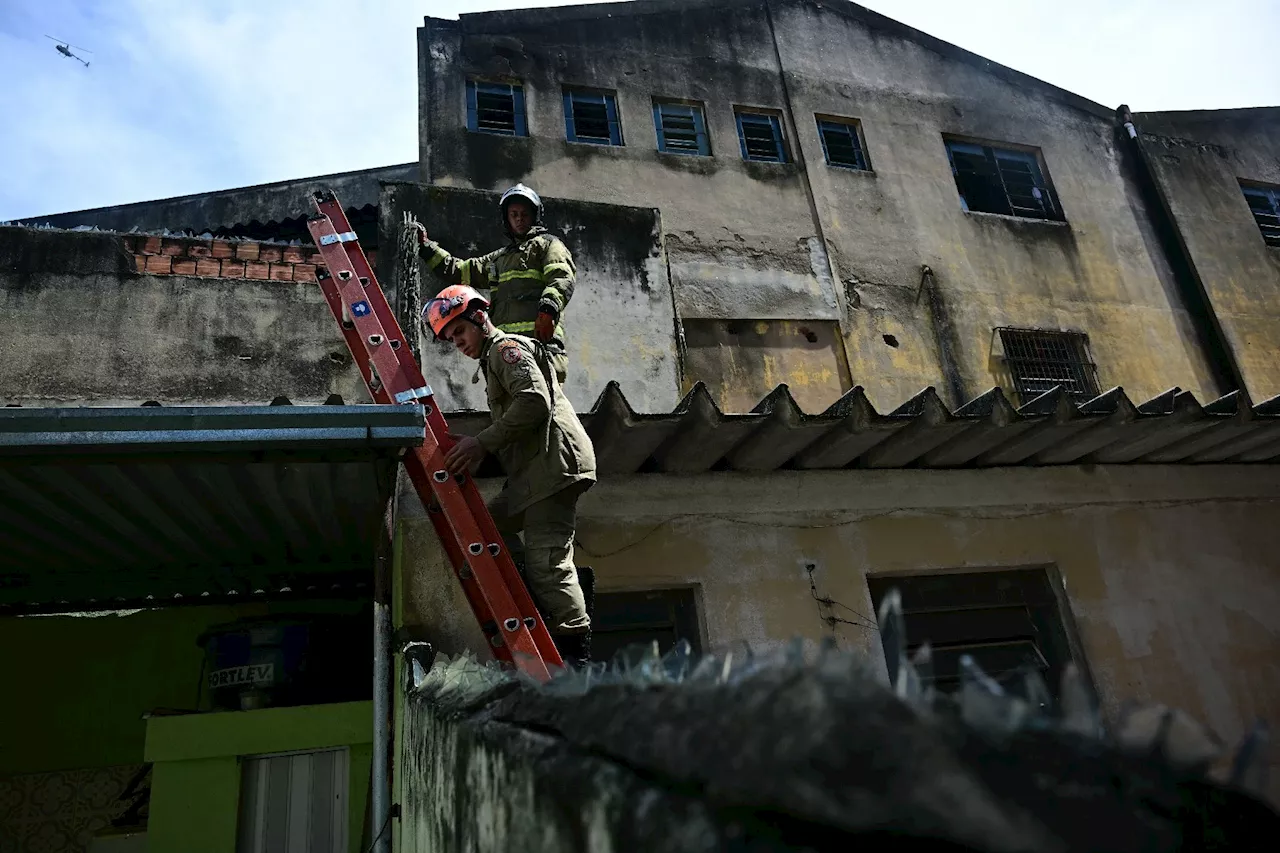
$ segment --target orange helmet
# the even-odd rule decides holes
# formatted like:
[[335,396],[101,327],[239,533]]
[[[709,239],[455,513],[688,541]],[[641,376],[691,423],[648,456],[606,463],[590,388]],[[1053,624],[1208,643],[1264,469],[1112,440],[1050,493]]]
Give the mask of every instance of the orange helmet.
[[451,321],[459,317],[469,317],[474,310],[489,308],[490,302],[476,290],[466,285],[451,285],[441,291],[424,306],[421,317],[423,325],[430,329],[434,337],[438,339],[441,332]]

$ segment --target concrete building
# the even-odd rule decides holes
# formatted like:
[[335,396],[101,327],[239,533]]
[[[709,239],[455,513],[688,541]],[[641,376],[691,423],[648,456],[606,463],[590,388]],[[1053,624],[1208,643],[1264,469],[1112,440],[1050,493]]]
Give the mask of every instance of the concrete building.
[[[1280,719],[1280,567],[1271,544],[1280,504],[1280,301],[1280,111],[1269,109],[1147,114],[1095,104],[848,3],[801,0],[651,1],[426,19],[419,32],[421,149],[418,163],[111,208],[33,217],[0,233],[0,402],[0,629],[10,682],[27,685],[28,703],[5,705],[0,726],[25,737],[0,755],[0,791],[26,805],[0,816],[8,833],[60,833],[47,849],[73,849],[120,807],[95,796],[151,765],[151,849],[231,851],[261,816],[243,803],[269,771],[254,756],[338,750],[325,770],[347,805],[334,848],[365,849],[383,821],[366,802],[378,770],[368,690],[280,708],[211,712],[199,639],[233,619],[346,617],[348,636],[368,638],[374,563],[387,560],[396,637],[425,639],[446,653],[487,648],[417,497],[388,474],[420,422],[364,405],[366,394],[314,282],[318,258],[305,241],[310,190],[330,185],[347,207],[407,331],[423,296],[396,250],[402,214],[412,211],[449,250],[475,255],[497,246],[496,192],[519,180],[537,187],[579,266],[579,288],[565,317],[572,354],[567,389],[597,447],[603,479],[581,501],[578,554],[597,574],[597,655],[634,640],[687,638],[701,652],[829,639],[884,669],[874,611],[890,586],[902,589],[910,639],[938,647],[940,685],[952,684],[963,652],[1001,673],[1031,661],[1053,684],[1070,661],[1085,669],[1109,722],[1131,701],[1181,706],[1230,744],[1257,718]],[[454,429],[473,434],[487,422],[473,365],[421,338],[412,342]],[[431,839],[420,785],[397,760],[395,844],[409,851]],[[63,662],[87,649],[102,677],[66,685]],[[396,514],[390,543],[373,529],[388,499]],[[395,679],[396,725],[409,726],[404,679]],[[53,614],[106,608],[141,612],[93,619]],[[485,463],[482,489],[497,490],[499,471]],[[65,810],[41,811],[56,787]],[[110,709],[90,720],[74,703]]]

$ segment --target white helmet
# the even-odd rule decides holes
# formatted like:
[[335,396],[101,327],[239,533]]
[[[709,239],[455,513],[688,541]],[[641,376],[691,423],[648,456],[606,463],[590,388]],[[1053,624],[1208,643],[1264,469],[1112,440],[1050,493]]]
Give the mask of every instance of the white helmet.
[[504,192],[500,199],[500,208],[503,221],[504,230],[507,226],[506,215],[507,204],[513,199],[520,198],[529,202],[534,207],[533,224],[540,224],[543,206],[540,198],[534,190],[520,183],[519,183]]

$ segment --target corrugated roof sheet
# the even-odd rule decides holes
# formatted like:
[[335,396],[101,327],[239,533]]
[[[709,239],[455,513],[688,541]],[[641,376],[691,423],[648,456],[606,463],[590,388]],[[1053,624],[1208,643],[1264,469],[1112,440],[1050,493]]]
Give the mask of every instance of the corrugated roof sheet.
[[[777,387],[748,414],[723,414],[703,384],[697,384],[670,414],[637,414],[616,383],[611,382],[582,420],[593,440],[602,474],[648,472],[694,473],[708,470],[767,471],[782,469],[899,468],[959,468],[1074,464],[1189,463],[1255,463],[1280,461],[1280,396],[1253,406],[1247,395],[1238,391],[1206,404],[1176,387],[1137,405],[1118,387],[1077,406],[1062,389],[1054,389],[1016,409],[996,387],[951,412],[930,386],[886,415],[875,411],[861,387],[855,387],[820,415],[802,412],[785,385]],[[451,430],[473,434],[488,424],[487,412],[449,413]]]
[[360,406],[47,409],[0,408],[0,614],[55,609],[88,609],[180,601],[224,601],[282,591],[319,593],[367,584],[386,503],[392,492],[402,451],[423,441],[424,414],[413,406]]

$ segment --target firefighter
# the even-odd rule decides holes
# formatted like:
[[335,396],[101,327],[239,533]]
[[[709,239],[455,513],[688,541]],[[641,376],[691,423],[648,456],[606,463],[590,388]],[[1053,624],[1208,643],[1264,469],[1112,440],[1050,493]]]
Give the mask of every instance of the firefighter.
[[[451,285],[424,306],[422,322],[437,340],[448,341],[467,357],[480,360],[492,423],[475,436],[451,436],[456,442],[445,455],[446,468],[455,475],[469,472],[490,452],[501,460],[508,478],[502,491],[489,508],[515,559],[522,549],[525,573],[532,595],[566,664],[584,666],[589,656],[590,622],[573,557],[577,500],[597,480],[594,448],[556,377],[546,345],[532,338],[507,333],[496,327],[489,315],[490,302],[468,285]],[[515,535],[523,530],[523,547]]]
[[568,360],[561,318],[574,292],[576,269],[572,256],[562,241],[541,226],[543,206],[538,193],[522,184],[518,184],[502,194],[499,202],[504,230],[510,241],[508,245],[477,258],[457,259],[429,238],[424,226],[417,224],[421,261],[447,283],[490,289],[491,319],[501,331],[534,338],[543,344],[549,355],[558,381],[564,384]]

